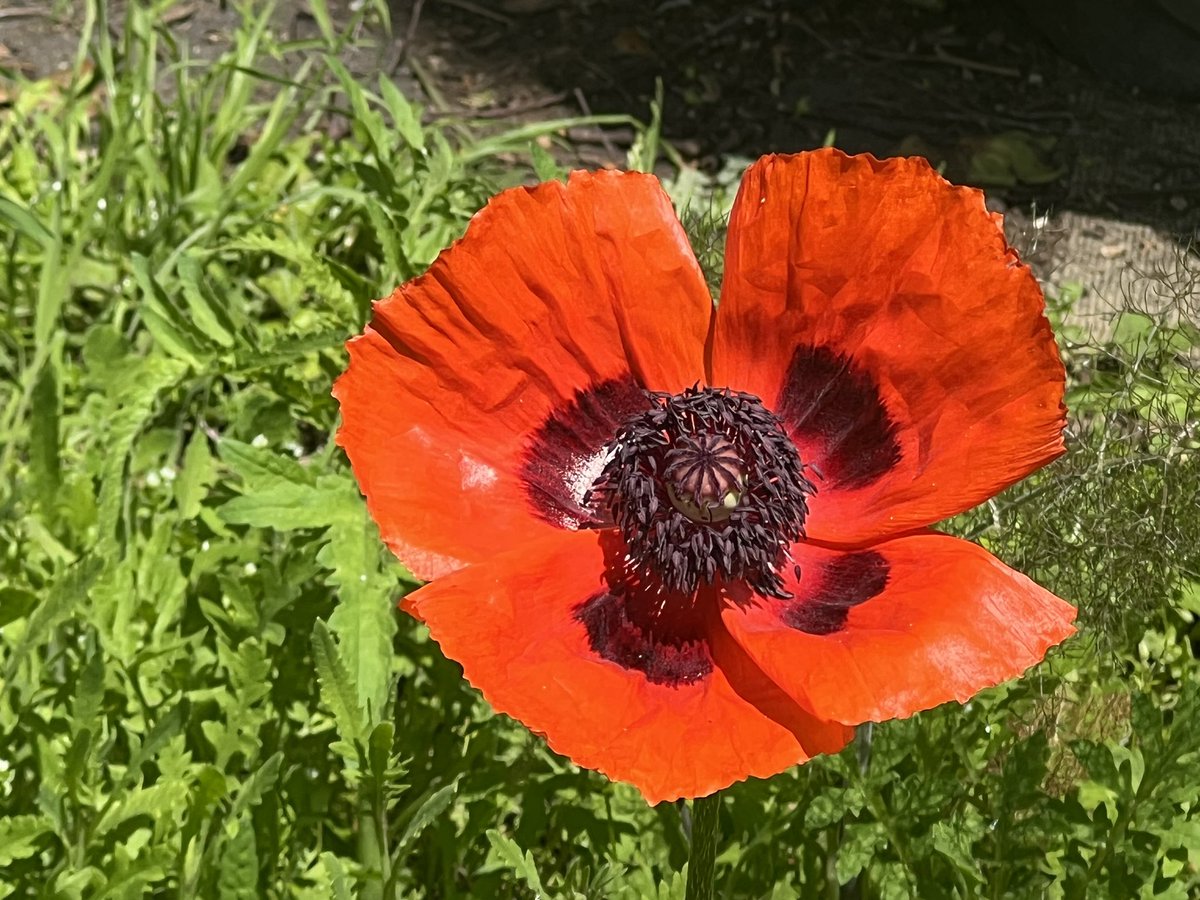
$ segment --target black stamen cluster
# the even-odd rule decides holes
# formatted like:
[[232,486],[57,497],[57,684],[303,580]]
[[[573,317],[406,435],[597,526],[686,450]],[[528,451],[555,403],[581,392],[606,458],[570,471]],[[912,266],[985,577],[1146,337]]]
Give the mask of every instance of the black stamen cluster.
[[[789,545],[803,536],[809,498],[816,490],[779,418],[767,410],[756,396],[724,389],[691,387],[679,394],[650,393],[653,408],[630,419],[618,430],[609,460],[590,492],[588,501],[607,508],[624,538],[628,575],[671,591],[692,594],[700,584],[721,580],[742,581],[762,595],[789,599],[778,572],[787,559]],[[730,493],[737,501],[717,516],[708,514]],[[678,494],[683,489],[695,505],[680,506]]]

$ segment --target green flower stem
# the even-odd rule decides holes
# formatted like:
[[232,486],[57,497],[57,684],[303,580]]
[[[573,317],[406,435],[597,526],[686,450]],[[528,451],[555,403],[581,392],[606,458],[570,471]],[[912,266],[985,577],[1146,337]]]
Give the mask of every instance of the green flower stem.
[[715,897],[714,882],[715,861],[717,853],[718,824],[721,796],[718,792],[707,797],[696,798],[692,805],[691,848],[687,874],[686,900],[711,900]]

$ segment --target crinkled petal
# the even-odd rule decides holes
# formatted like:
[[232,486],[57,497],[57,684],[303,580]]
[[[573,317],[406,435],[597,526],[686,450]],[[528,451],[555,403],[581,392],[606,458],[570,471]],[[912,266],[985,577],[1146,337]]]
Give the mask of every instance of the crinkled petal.
[[746,172],[731,218],[721,302],[712,347],[712,383],[756,393],[785,420],[804,459],[821,474],[807,529],[813,539],[857,545],[928,525],[978,504],[1062,454],[1064,373],[1035,278],[1006,245],[998,217],[987,212],[981,192],[948,184],[922,159],[877,159],[826,150],[760,159]]
[[850,724],[904,717],[951,700],[965,701],[979,691],[1017,676],[1041,660],[1048,649],[1074,633],[1075,609],[972,543],[931,532],[898,538],[848,553],[804,543],[791,548],[801,576],[790,573],[785,585],[794,599],[752,598],[725,606],[721,615],[730,633],[762,670],[800,704],[819,717]]
[[689,617],[681,612],[667,628],[654,632],[646,625],[658,598],[614,589],[608,581],[603,534],[563,531],[481,564],[465,568],[420,589],[405,600],[405,608],[425,622],[447,656],[461,663],[465,676],[494,707],[544,735],[552,748],[582,765],[636,786],[650,802],[705,795],[750,776],[769,776],[820,753],[840,750],[853,734],[849,728],[815,719],[769,681],[720,625],[715,603]]
[[[502,192],[472,220],[463,238],[439,256],[429,271],[378,303],[366,332],[349,343],[350,367],[334,386],[344,419],[337,441],[346,451],[385,542],[418,576],[429,579],[577,523],[562,511],[578,497],[548,497],[585,467],[644,388],[677,391],[701,378],[712,305],[702,276],[670,203],[656,179],[639,173],[574,173],[567,184],[556,182]],[[562,471],[556,474],[544,465],[547,451]]]

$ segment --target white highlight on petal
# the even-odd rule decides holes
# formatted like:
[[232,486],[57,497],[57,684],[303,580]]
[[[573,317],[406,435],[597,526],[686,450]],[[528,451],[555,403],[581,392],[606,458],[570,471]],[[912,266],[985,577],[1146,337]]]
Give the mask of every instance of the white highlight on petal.
[[580,458],[576,460],[566,474],[565,480],[571,495],[577,504],[582,504],[583,497],[593,486],[614,454],[616,447],[607,447],[589,457]]
[[468,489],[488,488],[497,481],[498,475],[495,469],[483,462],[473,458],[464,453],[460,455],[459,469],[463,488]]

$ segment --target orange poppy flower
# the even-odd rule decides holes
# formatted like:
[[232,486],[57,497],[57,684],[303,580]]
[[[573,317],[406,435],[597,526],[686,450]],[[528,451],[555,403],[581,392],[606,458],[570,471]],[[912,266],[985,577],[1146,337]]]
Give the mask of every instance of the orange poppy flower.
[[1016,677],[1072,632],[1075,609],[975,546],[927,527],[980,503],[1063,453],[1064,375],[1036,281],[1010,248],[978,191],[949,185],[921,159],[885,160],[824,150],[761,159],[747,171],[732,211],[720,304],[716,309],[671,203],[653,176],[603,171],[500,193],[425,273],[378,303],[364,333],[349,342],[350,366],[334,387],[345,421],[338,435],[388,547],[427,584],[403,601],[495,708],[518,719],[575,762],[637,786],[650,802],[710,793],[748,776],[767,776],[848,743],[854,724],[905,716]]

